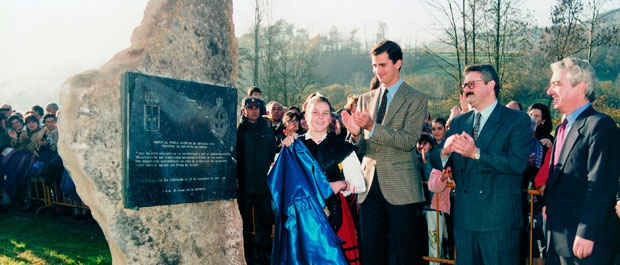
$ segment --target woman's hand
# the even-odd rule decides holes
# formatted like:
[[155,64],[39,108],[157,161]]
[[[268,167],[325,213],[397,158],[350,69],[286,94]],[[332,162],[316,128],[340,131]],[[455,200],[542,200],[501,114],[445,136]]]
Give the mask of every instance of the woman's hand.
[[346,181],[342,180],[338,181],[330,182],[330,185],[335,195],[337,193],[348,189],[348,184]]
[[286,137],[282,140],[281,145],[284,147],[288,147],[297,139],[298,135],[295,133]]

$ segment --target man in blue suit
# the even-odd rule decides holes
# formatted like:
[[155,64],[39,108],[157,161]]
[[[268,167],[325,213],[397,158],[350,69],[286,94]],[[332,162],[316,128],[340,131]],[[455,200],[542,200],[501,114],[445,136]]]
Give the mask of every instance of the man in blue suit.
[[594,89],[596,85],[596,78],[592,66],[585,60],[569,57],[550,65],[553,72],[547,94],[553,97],[553,108],[563,113],[562,122],[557,128],[549,178],[546,183],[545,196],[547,220],[548,264],[612,264],[614,252],[612,241],[618,236],[616,217],[613,210],[618,179],[619,144],[616,124],[610,117],[595,110],[591,103],[595,98]]
[[456,265],[489,265],[518,264],[519,244],[519,230],[522,223],[521,199],[522,193],[520,189],[523,173],[527,166],[531,140],[530,120],[526,113],[509,109],[497,102],[500,86],[497,73],[491,65],[471,65],[464,70],[465,79],[462,88],[467,101],[474,110],[461,115],[452,121],[443,147],[440,152],[442,164],[446,167],[451,167],[456,184],[456,190],[454,212],[454,225],[456,249]]

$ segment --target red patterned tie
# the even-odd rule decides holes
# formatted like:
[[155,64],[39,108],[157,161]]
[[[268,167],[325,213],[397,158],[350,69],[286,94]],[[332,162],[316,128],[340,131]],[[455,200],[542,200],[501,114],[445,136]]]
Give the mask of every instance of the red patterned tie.
[[556,135],[556,139],[554,157],[554,166],[557,165],[558,161],[559,160],[562,148],[565,141],[565,135],[566,135],[565,131],[567,123],[567,121],[565,117],[562,122],[558,128]]

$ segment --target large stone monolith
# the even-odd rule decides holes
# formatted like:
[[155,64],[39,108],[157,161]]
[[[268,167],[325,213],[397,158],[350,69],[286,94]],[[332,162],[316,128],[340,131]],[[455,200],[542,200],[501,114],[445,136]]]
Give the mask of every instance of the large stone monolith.
[[95,219],[101,227],[109,244],[114,264],[138,264],[142,265],[161,264],[244,264],[241,220],[236,203],[232,200],[150,207],[142,208],[138,210],[124,209],[122,199],[121,145],[122,141],[120,90],[120,75],[127,71],[134,71],[186,80],[222,84],[232,86],[235,82],[236,44],[232,19],[232,0],[151,0],[147,5],[141,25],[134,30],[130,47],[118,53],[101,68],[81,73],[69,78],[61,91],[60,140],[60,151],[66,166],[73,176],[79,195],[90,208]]

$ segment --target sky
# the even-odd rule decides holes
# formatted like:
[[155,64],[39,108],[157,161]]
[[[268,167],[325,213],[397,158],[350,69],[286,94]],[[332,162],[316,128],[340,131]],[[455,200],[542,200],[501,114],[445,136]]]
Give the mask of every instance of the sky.
[[[35,104],[44,105],[52,101],[58,102],[58,93],[63,82],[74,74],[100,67],[116,53],[130,46],[131,31],[140,24],[148,0],[0,0],[0,87],[0,103],[11,103],[15,109],[23,111]],[[427,2],[433,0],[384,0],[380,1],[358,0],[258,0],[271,6],[266,11],[266,24],[283,18],[296,26],[306,28],[312,34],[327,33],[333,25],[341,32],[346,33],[358,28],[360,37],[371,36],[376,32],[378,21],[387,22],[387,37],[405,45],[416,45],[432,39],[437,33],[438,24]],[[235,32],[238,37],[252,28],[255,0],[233,0]],[[549,14],[554,0],[522,0],[524,8],[529,9],[537,25],[549,24]],[[620,7],[618,0],[612,0],[612,6]]]

